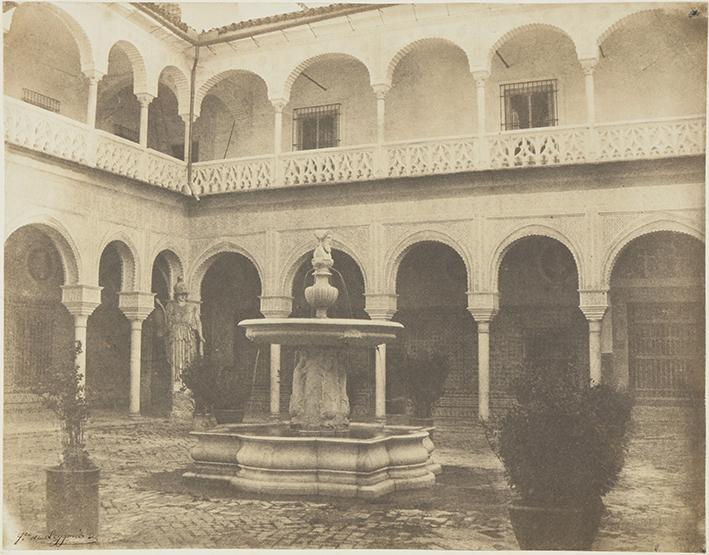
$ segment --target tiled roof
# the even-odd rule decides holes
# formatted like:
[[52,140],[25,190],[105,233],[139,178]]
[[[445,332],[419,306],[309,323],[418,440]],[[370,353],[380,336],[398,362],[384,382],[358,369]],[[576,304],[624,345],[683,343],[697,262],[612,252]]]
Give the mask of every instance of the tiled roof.
[[184,32],[191,32],[196,34],[198,32],[182,21],[180,16],[175,12],[178,12],[166,3],[142,2],[137,3],[150,11],[155,13],[170,22]]
[[366,4],[340,3],[304,9],[297,11],[241,21],[204,31],[198,32],[184,22],[164,3],[138,2],[139,6],[160,19],[167,22],[183,33],[183,37],[195,44],[205,43],[207,44],[221,42],[229,39],[221,36],[241,31],[247,32],[253,28],[254,33],[268,32],[269,26],[279,24],[298,25],[301,20],[305,22],[314,18],[327,18],[349,13],[385,7],[390,4]]
[[220,34],[275,23],[306,18],[313,16],[318,16],[328,14],[335,16],[340,12],[348,10],[355,7],[362,7],[362,4],[356,4],[341,3],[337,4],[333,4],[280,14],[265,17],[246,20],[219,27],[204,32],[207,33],[216,31]]

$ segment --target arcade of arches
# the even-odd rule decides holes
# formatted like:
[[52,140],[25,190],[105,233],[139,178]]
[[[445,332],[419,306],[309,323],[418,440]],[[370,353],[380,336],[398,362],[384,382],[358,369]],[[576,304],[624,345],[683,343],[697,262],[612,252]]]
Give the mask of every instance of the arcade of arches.
[[[640,402],[676,402],[704,398],[704,244],[697,239],[676,232],[655,232],[634,238],[619,252],[610,275],[609,307],[604,316],[600,336],[603,381],[632,392]],[[511,384],[519,373],[530,367],[570,374],[577,382],[589,379],[589,326],[579,306],[578,275],[572,252],[553,238],[534,236],[515,241],[503,255],[499,269],[499,309],[490,324],[490,395],[493,409],[508,402]],[[397,370],[404,355],[433,351],[445,352],[449,369],[434,416],[469,417],[476,415],[478,396],[478,325],[468,311],[466,298],[467,270],[459,254],[449,246],[430,241],[413,244],[402,257],[396,277],[397,311],[393,318],[407,326],[400,343],[387,349],[386,413],[407,412],[405,377]],[[77,335],[70,311],[62,305],[62,285],[69,286],[66,253],[46,226],[29,225],[12,232],[5,244],[5,400],[10,404],[35,401],[31,394],[32,382],[52,364],[70,364],[72,341]],[[263,288],[256,267],[244,255],[227,252],[212,257],[201,284],[201,309],[207,356],[234,374],[245,390],[249,412],[268,412],[271,362],[268,350],[260,353],[235,324],[242,319],[260,317],[259,300]],[[131,331],[135,317],[122,303],[128,262],[125,244],[115,240],[102,251],[98,269],[99,300],[87,320],[86,359],[86,393],[97,406],[128,407],[132,393]],[[169,372],[164,345],[164,322],[161,307],[170,299],[175,279],[183,271],[173,253],[164,250],[152,263],[152,288],[157,308],[143,317],[140,359],[140,412],[169,413]],[[335,248],[333,255],[338,273],[332,280],[341,293],[330,316],[368,318],[365,308],[365,281],[357,261]],[[349,388],[355,420],[373,417],[375,400],[375,353],[351,352],[349,359]],[[293,317],[309,315],[302,291],[311,281],[308,254],[298,261],[292,283]],[[279,412],[287,410],[293,354],[285,346],[280,354]]]

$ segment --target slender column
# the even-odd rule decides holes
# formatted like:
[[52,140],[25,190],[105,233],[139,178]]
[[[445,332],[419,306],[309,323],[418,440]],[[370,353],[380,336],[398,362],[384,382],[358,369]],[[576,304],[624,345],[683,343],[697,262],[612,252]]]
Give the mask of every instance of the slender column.
[[148,93],[140,93],[136,95],[140,104],[140,120],[139,143],[143,148],[147,147],[148,133],[148,123],[149,105],[155,97]]
[[130,322],[131,326],[130,361],[130,392],[129,415],[140,415],[141,370],[141,352],[142,320],[133,318]]
[[489,331],[490,321],[480,321],[477,323],[478,341],[478,386],[479,408],[479,418],[486,421],[489,417],[490,377],[490,362],[489,339]]
[[589,323],[589,376],[591,385],[598,385],[602,383],[602,369],[601,342],[600,338],[602,326],[602,319],[607,309],[607,291],[603,290],[584,290],[579,292],[580,298],[580,308]]
[[86,73],[89,83],[87,110],[86,121],[87,125],[91,128],[95,128],[96,120],[97,101],[98,93],[98,83],[104,75],[100,72],[94,70]]
[[274,108],[274,143],[275,173],[274,180],[276,184],[283,184],[284,179],[283,174],[283,166],[281,161],[283,129],[283,111],[288,101],[284,99],[271,99],[271,102]]
[[130,392],[129,415],[136,416],[140,414],[141,370],[141,343],[142,323],[154,309],[154,294],[141,292],[120,292],[119,297],[119,308],[131,322],[130,363]]
[[384,152],[383,145],[385,138],[385,99],[386,95],[390,89],[390,85],[384,83],[372,85],[376,97],[377,107],[377,152],[375,161],[377,174],[382,177],[386,176],[388,168],[386,166],[386,157]]
[[279,418],[280,414],[280,381],[281,359],[281,346],[278,344],[270,344],[270,409],[271,417],[275,419]]
[[74,332],[75,346],[79,350],[76,356],[75,364],[77,365],[80,376],[80,385],[85,386],[86,364],[87,327],[88,317],[90,315],[80,314],[74,314]]
[[[280,382],[281,360],[281,345],[277,344],[270,344],[270,414],[272,419],[278,419],[280,416]],[[288,296],[270,295],[265,295],[260,297],[260,312],[267,318],[287,318],[292,310],[292,304],[293,298]]]
[[[381,344],[376,346],[375,357],[375,419],[380,422],[385,422],[386,418],[386,344]],[[366,303],[365,310],[373,320],[391,320],[396,311],[396,306],[397,298],[396,294],[380,293],[365,293]]]
[[600,338],[602,322],[601,320],[589,320],[589,356],[590,380],[592,385],[599,385],[602,380],[602,370],[601,345]]
[[97,286],[75,285],[69,285],[67,286],[62,286],[62,302],[70,313],[74,318],[74,335],[75,345],[80,348],[80,352],[77,356],[75,363],[81,376],[81,385],[85,387],[86,365],[87,337],[87,326],[88,318],[100,303],[100,294],[102,288]]
[[595,105],[594,82],[594,69],[598,62],[597,58],[588,58],[580,60],[583,70],[585,78],[585,89],[587,113],[587,123],[590,127],[595,124]]
[[376,345],[375,358],[375,419],[384,421],[386,415],[386,344]]
[[486,81],[489,76],[489,72],[485,71],[474,71],[473,74],[476,86],[477,123],[477,133],[479,144],[479,163],[481,167],[487,167],[489,159],[486,137]]
[[[499,304],[497,293],[468,293],[469,301],[468,310],[477,322],[478,346],[478,406],[479,418],[484,421],[488,420],[490,411],[490,323],[498,311]],[[475,303],[474,307],[469,305]]]

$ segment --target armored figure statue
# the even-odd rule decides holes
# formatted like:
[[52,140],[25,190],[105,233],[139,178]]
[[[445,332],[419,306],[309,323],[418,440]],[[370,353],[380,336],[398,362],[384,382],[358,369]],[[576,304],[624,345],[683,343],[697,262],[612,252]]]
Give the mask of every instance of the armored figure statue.
[[204,341],[198,303],[188,303],[188,291],[183,279],[179,277],[174,289],[174,299],[168,302],[165,309],[167,328],[167,351],[172,373],[172,380],[176,387],[180,387],[182,383],[182,373],[197,356],[203,356],[203,349]]

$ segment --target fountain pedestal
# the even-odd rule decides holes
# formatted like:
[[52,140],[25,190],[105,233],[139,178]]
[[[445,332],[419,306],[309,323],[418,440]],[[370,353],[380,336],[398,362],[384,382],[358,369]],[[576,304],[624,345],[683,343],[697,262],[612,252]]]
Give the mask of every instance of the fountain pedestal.
[[294,369],[289,412],[291,420],[291,426],[305,433],[313,433],[333,431],[346,431],[349,422],[348,417],[350,409],[346,389],[346,373],[342,350],[335,347],[319,346],[305,346],[296,351],[296,365]]

